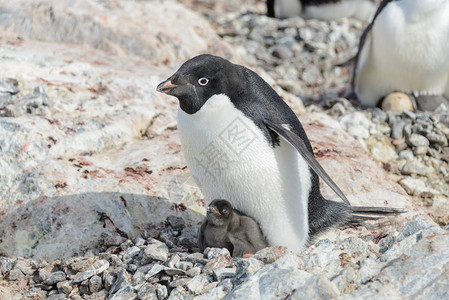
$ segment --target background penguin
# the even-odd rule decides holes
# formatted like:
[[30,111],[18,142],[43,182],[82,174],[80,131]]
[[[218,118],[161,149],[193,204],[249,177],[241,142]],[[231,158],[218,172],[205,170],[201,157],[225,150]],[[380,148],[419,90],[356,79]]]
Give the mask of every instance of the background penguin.
[[[191,173],[195,179],[206,199],[228,199],[236,209],[255,219],[260,226],[269,244],[285,246],[296,252],[301,252],[311,236],[332,226],[362,222],[373,217],[361,217],[358,213],[368,214],[377,213],[387,214],[399,212],[401,210],[367,207],[351,207],[347,199],[321,167],[314,157],[311,145],[303,128],[295,114],[271,87],[254,72],[242,66],[233,64],[222,58],[210,55],[200,55],[184,63],[176,73],[157,87],[158,91],[177,97],[180,104],[178,111],[178,127],[184,155]],[[320,193],[318,173],[346,203],[325,200]]]
[[442,103],[446,103],[449,107],[449,47],[449,0],[384,0],[380,5],[371,24],[366,28],[361,38],[353,74],[353,88],[359,100],[363,106],[370,107],[376,106],[383,97],[392,92],[399,91],[415,95],[418,108],[425,110],[433,110]]
[[206,247],[212,247],[227,248],[233,257],[241,257],[245,254],[252,254],[266,247],[267,245],[264,239],[261,231],[257,223],[251,218],[243,215],[239,212],[233,209],[232,205],[227,200],[217,199],[210,203],[207,209],[207,215],[200,229],[199,238],[199,248],[202,253]]
[[315,19],[329,20],[333,20],[345,17],[354,17],[363,20],[370,20],[376,11],[376,6],[371,0],[267,0],[267,15],[270,17],[283,18],[287,18],[296,16],[300,16],[306,19],[317,18]]

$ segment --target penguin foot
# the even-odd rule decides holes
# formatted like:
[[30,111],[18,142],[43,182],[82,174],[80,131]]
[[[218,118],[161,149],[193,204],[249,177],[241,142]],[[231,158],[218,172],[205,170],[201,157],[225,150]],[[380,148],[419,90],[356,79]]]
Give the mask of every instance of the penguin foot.
[[253,255],[255,254],[252,253],[245,253],[245,255],[244,253],[242,257],[244,258],[248,258],[252,256]]

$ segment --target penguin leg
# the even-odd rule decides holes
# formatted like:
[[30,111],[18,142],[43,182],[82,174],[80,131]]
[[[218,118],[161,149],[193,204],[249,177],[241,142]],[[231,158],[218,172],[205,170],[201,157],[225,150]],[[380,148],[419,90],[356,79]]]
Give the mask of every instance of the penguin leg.
[[413,97],[416,99],[417,107],[419,110],[424,111],[433,111],[442,105],[445,105],[449,110],[449,100],[444,97],[445,96],[439,95],[420,95]]

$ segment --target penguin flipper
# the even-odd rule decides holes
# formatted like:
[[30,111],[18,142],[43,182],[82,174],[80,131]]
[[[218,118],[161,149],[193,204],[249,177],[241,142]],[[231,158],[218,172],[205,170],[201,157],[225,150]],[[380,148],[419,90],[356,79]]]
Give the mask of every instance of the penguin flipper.
[[307,148],[303,140],[293,132],[287,127],[280,124],[275,123],[267,119],[262,120],[266,126],[280,136],[290,144],[295,147],[307,163],[310,168],[326,182],[332,189],[347,205],[351,205],[349,201],[344,194],[337,185],[330,177],[322,167],[311,152]]

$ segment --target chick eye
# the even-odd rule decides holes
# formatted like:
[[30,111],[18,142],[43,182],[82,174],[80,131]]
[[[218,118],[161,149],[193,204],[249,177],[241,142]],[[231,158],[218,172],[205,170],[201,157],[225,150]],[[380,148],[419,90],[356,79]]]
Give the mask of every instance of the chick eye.
[[225,207],[222,211],[222,213],[226,214],[228,211]]
[[202,86],[203,86],[207,85],[209,81],[208,79],[203,77],[204,78],[200,78],[198,81],[198,83]]

